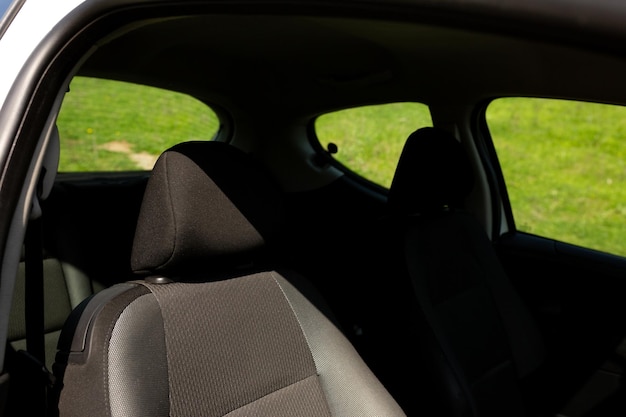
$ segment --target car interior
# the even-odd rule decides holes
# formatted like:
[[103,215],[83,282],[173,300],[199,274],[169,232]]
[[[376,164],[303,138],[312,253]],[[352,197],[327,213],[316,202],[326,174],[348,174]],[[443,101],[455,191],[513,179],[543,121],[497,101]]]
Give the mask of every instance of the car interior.
[[[26,123],[18,142],[23,147],[47,143],[19,260],[8,322],[3,371],[11,379],[3,387],[3,415],[114,416],[404,416],[615,417],[626,412],[623,377],[626,363],[626,260],[622,255],[526,231],[514,217],[514,190],[503,173],[505,147],[492,139],[486,110],[493,99],[513,97],[553,99],[626,106],[626,34],[615,21],[600,26],[597,14],[589,14],[584,26],[573,13],[490,11],[383,5],[273,2],[193,3],[87,1],[67,17],[33,55],[47,65],[32,93],[34,103],[24,120],[45,114],[44,121]],[[63,137],[67,129],[60,117],[80,78],[120,81],[188,95],[207,105],[218,116],[219,129],[165,146],[157,142],[150,168],[63,171],[64,151],[80,138]],[[344,156],[351,150],[338,138],[324,142],[316,124],[319,117],[342,110],[393,103],[419,103],[428,107],[429,125],[411,122],[406,136],[381,139],[401,144],[387,186],[361,174]],[[86,101],[79,102],[84,114],[90,113]],[[107,107],[109,96],[97,98]]]

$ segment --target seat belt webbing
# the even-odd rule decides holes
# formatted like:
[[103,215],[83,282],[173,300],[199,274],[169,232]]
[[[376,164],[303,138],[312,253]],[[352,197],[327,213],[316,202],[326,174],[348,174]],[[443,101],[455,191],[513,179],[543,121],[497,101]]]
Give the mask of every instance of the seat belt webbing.
[[25,315],[26,337],[26,352],[22,352],[33,365],[32,386],[34,398],[32,407],[37,411],[37,415],[44,416],[48,415],[49,390],[54,378],[46,366],[45,344],[44,303],[44,270],[43,266],[44,260],[43,251],[42,216],[30,220],[26,231],[25,244]]
[[27,351],[36,359],[45,365],[44,312],[43,265],[42,234],[41,225],[42,221],[40,216],[40,218],[30,220],[26,233],[25,248],[25,308],[26,341]]

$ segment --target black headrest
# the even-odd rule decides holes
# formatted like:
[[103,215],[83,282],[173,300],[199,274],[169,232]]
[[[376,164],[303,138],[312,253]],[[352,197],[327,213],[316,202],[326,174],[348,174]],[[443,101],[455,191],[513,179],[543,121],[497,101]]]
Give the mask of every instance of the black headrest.
[[425,127],[418,130],[411,134],[405,144],[388,194],[388,205],[391,212],[397,214],[421,213],[439,210],[443,208],[462,207],[473,186],[474,178],[471,163],[465,150],[459,141],[451,134],[441,129],[430,127]]
[[239,149],[222,142],[206,141],[181,143],[164,152],[157,161],[147,185],[140,212],[133,245],[131,264],[133,271],[139,273],[156,273],[169,276],[173,278],[201,273],[209,269],[246,261],[247,257],[262,250],[269,241],[279,232],[283,214],[282,195],[278,186],[256,161]]

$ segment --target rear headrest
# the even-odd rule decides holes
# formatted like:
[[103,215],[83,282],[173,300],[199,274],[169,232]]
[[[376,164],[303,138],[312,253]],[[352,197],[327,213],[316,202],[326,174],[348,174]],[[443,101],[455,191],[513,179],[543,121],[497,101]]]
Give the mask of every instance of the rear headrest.
[[279,233],[283,216],[282,192],[269,175],[248,154],[226,143],[210,141],[206,142],[188,142],[177,145],[164,152],[156,162],[145,192],[137,225],[131,259],[131,267],[135,273],[155,273],[174,278],[201,273],[209,266],[218,268],[246,262],[263,250],[267,243]]
[[472,190],[474,179],[471,164],[465,150],[456,138],[444,130],[431,127],[426,127],[418,130],[411,134],[405,143],[388,195],[388,206],[390,211],[395,214],[413,214],[439,210],[448,207],[462,207],[466,198]]

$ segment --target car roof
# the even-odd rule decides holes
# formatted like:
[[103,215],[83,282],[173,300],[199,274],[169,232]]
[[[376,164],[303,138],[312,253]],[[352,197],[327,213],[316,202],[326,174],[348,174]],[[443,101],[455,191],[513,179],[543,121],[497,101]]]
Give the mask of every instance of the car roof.
[[[262,105],[272,105],[272,99],[290,103],[285,108],[305,114],[369,102],[413,100],[431,102],[466,96],[475,100],[490,95],[589,95],[589,99],[617,101],[623,95],[595,85],[587,86],[596,76],[589,62],[611,60],[611,55],[624,53],[626,6],[619,1],[499,1],[495,0],[469,1],[288,1],[170,2],[158,0],[89,0],[82,2],[47,2],[47,10],[58,11],[33,25],[34,8],[43,8],[41,0],[27,0],[22,8],[28,28],[15,36],[23,37],[40,26],[47,30],[66,13],[64,21],[51,34],[77,30],[96,20],[102,23],[103,35],[119,24],[118,33],[97,41],[98,49],[80,72],[86,75],[104,76],[169,87],[211,100],[227,95],[233,97],[260,93]],[[596,65],[612,71],[602,75],[606,85],[618,79],[624,68],[619,65]],[[533,72],[532,82],[498,75]],[[435,75],[450,81],[445,84],[431,82]],[[579,81],[580,92],[572,91],[572,78]],[[27,40],[22,38],[22,54],[28,53]],[[141,24],[130,22],[136,18],[145,19]]]
[[[520,34],[502,27],[459,27],[447,22],[441,27],[428,19],[416,23],[407,19],[394,20],[390,17],[297,16],[245,14],[241,15],[209,13],[154,21],[144,26],[130,30],[100,46],[80,72],[85,75],[102,76],[114,74],[120,79],[170,87],[211,101],[223,96],[261,106],[274,106],[305,115],[327,111],[335,107],[392,101],[420,101],[431,103],[467,100],[474,101],[500,95],[586,96],[590,99],[617,101],[624,96],[610,85],[620,80],[626,68],[611,56],[620,45],[604,50],[586,50],[586,41],[576,38],[585,28],[572,29],[570,39],[559,33],[535,43],[535,38],[521,39]],[[598,85],[595,70],[602,68],[602,85]],[[577,43],[582,49],[572,48]]]

